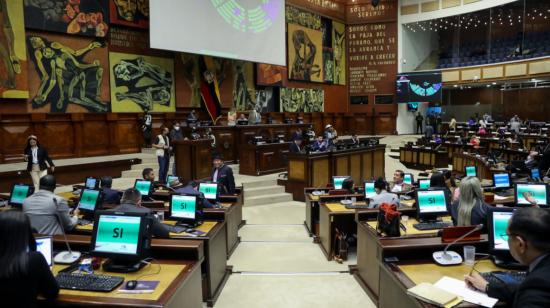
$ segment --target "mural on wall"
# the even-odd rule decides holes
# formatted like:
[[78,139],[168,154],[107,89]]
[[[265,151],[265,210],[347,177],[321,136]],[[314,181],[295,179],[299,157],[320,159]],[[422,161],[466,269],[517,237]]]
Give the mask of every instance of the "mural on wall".
[[110,112],[110,106],[108,102],[109,88],[107,77],[103,75],[108,67],[107,50],[104,43],[79,37],[48,34],[28,33],[27,37],[29,54],[34,64],[29,70],[29,81],[31,97],[30,112]]
[[199,56],[197,55],[184,53],[176,54],[175,71],[176,91],[177,107],[190,107],[197,108],[201,106],[200,83],[199,60]]
[[[73,34],[77,34],[89,36],[106,37],[108,30],[108,13],[107,0],[24,0],[25,12],[25,24],[27,28]],[[11,2],[17,2],[22,0],[8,0]]]
[[110,69],[111,75],[110,81],[111,87],[111,103],[113,112],[142,112],[146,111],[157,112],[175,112],[175,95],[173,74],[174,67],[174,63],[173,59],[140,55],[136,55],[111,52],[109,55]]
[[275,110],[275,100],[274,96],[273,89],[272,87],[266,87],[266,88],[259,90],[256,91],[256,102],[255,109],[262,113],[274,112]]
[[334,73],[333,84],[346,85],[346,54],[345,25],[337,22],[333,22],[332,29],[332,45],[334,61]]
[[264,64],[258,63],[256,66],[256,77],[257,75],[256,81],[258,85],[267,86],[287,86],[287,68],[284,66],[280,66],[268,64]]
[[29,98],[27,72],[27,55],[25,37],[23,9],[23,5],[21,1],[5,0],[0,0],[0,77],[0,98]]
[[312,89],[290,88],[281,88],[280,97],[280,112],[324,112],[324,90],[320,89]]
[[110,16],[110,22],[113,24],[117,24],[127,26],[142,28],[149,28],[149,0],[109,0]]
[[250,110],[254,107],[256,103],[255,98],[256,97],[254,81],[254,71],[252,62],[248,62],[236,60],[233,63],[234,80],[233,97],[233,105],[237,111],[241,111]]
[[288,56],[289,74],[289,78],[294,80],[322,82],[323,78],[322,42],[322,32],[310,29],[294,24],[288,24],[288,48],[287,52]]
[[286,22],[289,23],[296,24],[312,29],[317,30],[321,30],[321,16],[312,12],[304,11],[300,9],[293,6],[286,6]]
[[334,64],[333,53],[332,49],[328,48],[323,48],[323,63],[324,81],[328,83],[333,83],[334,77]]

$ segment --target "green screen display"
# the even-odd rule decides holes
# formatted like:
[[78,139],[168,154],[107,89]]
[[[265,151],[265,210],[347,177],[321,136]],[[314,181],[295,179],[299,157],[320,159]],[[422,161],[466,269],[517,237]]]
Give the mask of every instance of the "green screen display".
[[195,219],[196,207],[196,196],[191,196],[173,195],[171,205],[171,216],[176,218],[180,218]]
[[542,184],[517,184],[517,204],[522,205],[528,205],[532,204],[525,198],[531,195],[531,199],[534,199],[538,205],[548,205],[547,196],[546,185]]
[[96,203],[99,196],[99,191],[95,190],[93,190],[85,189],[82,194],[79,204],[79,208],[81,209],[93,211],[95,210]]
[[178,176],[168,175],[167,177],[167,181],[165,181],[169,184],[176,180],[180,181],[179,180],[179,177]]
[[494,249],[503,250],[509,250],[508,241],[506,237],[506,231],[509,221],[514,213],[510,212],[493,212],[493,223],[494,245]]
[[343,177],[333,177],[333,181],[334,189],[342,189],[342,185],[344,181],[347,177],[345,176],[341,176]]
[[413,180],[412,179],[412,175],[407,173],[404,176],[403,184],[404,183],[410,185],[412,185]]
[[447,212],[445,195],[444,191],[440,190],[433,191],[417,191],[418,197],[418,205],[421,213],[430,213]]
[[135,185],[135,189],[136,189],[144,196],[148,196],[150,191],[151,186],[151,182],[149,181],[136,181]]
[[107,215],[106,215],[101,215],[98,222],[95,246],[94,251],[117,254],[136,254],[138,246],[141,217]]
[[365,182],[365,188],[364,186],[365,191],[365,195],[367,198],[375,195],[376,193],[374,186],[374,182]]
[[430,188],[430,180],[419,180],[419,188],[422,189],[426,189]]
[[217,197],[217,193],[218,185],[215,183],[200,183],[199,187],[199,191],[203,193],[206,199],[216,199]]
[[465,167],[466,172],[466,176],[477,176],[476,171],[476,167],[474,166],[469,166]]
[[10,203],[17,204],[23,204],[23,202],[27,197],[30,187],[26,185],[15,185],[13,188],[12,193],[10,197]]

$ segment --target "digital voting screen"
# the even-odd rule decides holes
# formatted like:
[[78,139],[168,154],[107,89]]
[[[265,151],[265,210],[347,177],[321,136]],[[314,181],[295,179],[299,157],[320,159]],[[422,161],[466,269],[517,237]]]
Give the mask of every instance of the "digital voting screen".
[[365,197],[368,198],[373,196],[376,195],[376,191],[374,186],[374,182],[365,182],[365,188],[364,186],[365,192]]
[[199,191],[203,193],[206,199],[216,199],[217,197],[218,184],[216,183],[200,183],[199,186]]
[[442,103],[442,77],[441,72],[424,72],[422,73],[410,73],[398,74],[396,84],[397,102],[402,103],[421,102],[438,103]]
[[547,186],[544,184],[517,184],[517,205],[529,205],[532,203],[527,200],[530,199],[536,201],[537,205],[548,205],[547,198]]
[[430,213],[445,212],[447,211],[446,204],[445,192],[442,190],[436,190],[432,191],[418,191],[417,193],[418,201],[418,205],[421,213]]
[[333,177],[333,181],[334,189],[342,189],[342,185],[344,181],[347,177]]
[[171,216],[177,218],[194,219],[196,214],[196,196],[173,195],[171,205]]
[[130,255],[137,254],[140,226],[141,228],[141,217],[133,216],[101,215],[99,219],[97,230],[95,246],[95,251],[106,253],[119,254],[126,254]]
[[94,211],[100,191],[96,190],[85,189],[82,194],[81,198],[79,202],[79,208],[85,210]]
[[27,197],[29,192],[30,186],[26,185],[15,185],[13,189],[12,193],[10,197],[10,203],[15,204],[23,204],[24,201]]
[[144,196],[148,196],[151,188],[151,182],[149,181],[136,181],[135,185],[135,189],[136,189]]
[[509,250],[508,239],[507,241],[506,230],[509,222],[514,212],[493,212],[493,225],[494,245],[494,249],[499,250]]

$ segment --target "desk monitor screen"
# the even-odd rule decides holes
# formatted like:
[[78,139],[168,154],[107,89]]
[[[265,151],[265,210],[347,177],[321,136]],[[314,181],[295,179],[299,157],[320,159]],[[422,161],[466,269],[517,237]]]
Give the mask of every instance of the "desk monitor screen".
[[196,216],[197,204],[197,196],[185,195],[172,195],[170,203],[170,217],[179,220],[195,220]]
[[174,175],[168,175],[166,181],[166,182],[169,186],[173,181],[178,180],[179,182],[179,177]]
[[199,191],[203,193],[206,199],[212,200],[216,200],[217,199],[218,191],[218,184],[216,183],[200,183],[199,186]]
[[467,176],[471,176],[476,177],[477,175],[477,170],[476,166],[465,166],[465,175]]
[[344,181],[344,180],[348,178],[348,176],[333,176],[333,183],[334,189],[342,189],[342,185]]
[[493,176],[493,186],[496,188],[507,188],[511,187],[510,175],[507,173],[494,173]]
[[405,172],[404,177],[403,183],[410,185],[413,185],[414,179],[413,175],[410,173],[406,173]]
[[429,189],[430,187],[430,179],[420,179],[419,182],[419,189]]
[[98,179],[97,179],[93,177],[87,177],[85,180],[85,188],[89,189],[93,189],[97,188],[99,183]]
[[40,252],[44,257],[46,259],[47,263],[50,267],[53,265],[52,262],[53,244],[52,237],[39,237],[35,239],[36,243],[36,251]]
[[140,192],[142,196],[149,196],[152,186],[152,182],[147,180],[137,179],[136,179],[134,188],[138,190]]
[[509,221],[513,215],[513,211],[503,211],[499,209],[495,209],[495,210],[491,212],[489,227],[490,235],[489,233],[491,243],[490,247],[495,250],[509,251],[509,247],[507,238],[506,231]]
[[100,197],[101,193],[100,190],[90,189],[83,189],[81,195],[78,207],[81,211],[82,210],[90,212],[94,212],[97,206],[100,202]]
[[439,189],[437,190],[421,190],[417,191],[417,210],[419,218],[422,218],[426,216],[436,216],[442,214],[447,214],[447,203],[448,197],[443,189]]
[[9,205],[16,207],[20,207],[22,206],[25,199],[32,193],[32,189],[30,185],[20,184],[14,184],[12,188],[9,201]]
[[102,211],[96,213],[96,223],[94,227],[91,250],[92,255],[109,257],[126,256],[136,256],[140,254],[141,246],[144,231],[145,220],[145,216],[140,213],[126,213]]
[[[532,205],[534,201],[538,205],[544,207],[548,207],[548,188],[547,184],[543,183],[539,184],[527,183],[515,183],[515,203],[518,205]],[[529,200],[533,202],[529,202]]]
[[540,174],[540,172],[538,168],[533,168],[535,169],[531,169],[531,178],[533,179],[537,179],[537,180],[541,179]]
[[374,181],[365,181],[364,184],[365,198],[370,198],[376,195],[376,191],[374,185]]

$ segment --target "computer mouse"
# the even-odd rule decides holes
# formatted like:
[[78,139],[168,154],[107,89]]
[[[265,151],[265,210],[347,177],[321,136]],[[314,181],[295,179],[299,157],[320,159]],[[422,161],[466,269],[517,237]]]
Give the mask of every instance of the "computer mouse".
[[126,285],[126,289],[131,290],[135,289],[137,287],[138,281],[136,280],[130,280],[128,281],[127,281]]

